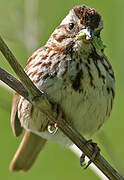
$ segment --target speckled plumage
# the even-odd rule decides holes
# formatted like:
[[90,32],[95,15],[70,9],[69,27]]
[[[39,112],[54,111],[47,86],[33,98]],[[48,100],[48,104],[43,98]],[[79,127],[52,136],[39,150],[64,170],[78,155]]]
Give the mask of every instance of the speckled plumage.
[[[85,26],[82,24],[80,19],[81,15],[77,16],[76,13],[80,13],[82,7],[78,7],[73,9],[62,22],[59,27],[57,27],[44,47],[35,52],[30,58],[26,66],[25,70],[28,75],[31,79],[37,86],[41,90],[47,94],[49,100],[54,103],[59,105],[61,109],[65,115],[67,121],[71,122],[76,129],[80,131],[83,135],[87,134],[90,135],[97,131],[104,122],[109,117],[112,107],[113,100],[114,82],[114,78],[112,70],[110,65],[107,59],[101,50],[98,54],[90,42],[80,41],[76,40],[76,36],[81,30]],[[32,112],[27,112],[28,106],[32,106],[25,99],[24,103],[22,98],[19,103],[19,118],[21,121],[22,126],[46,138],[55,139],[55,137],[48,132],[38,132],[38,128],[39,129],[44,120],[41,114],[39,118]],[[97,14],[97,25],[93,24],[95,28],[99,28],[98,27],[101,22],[101,18],[99,14]],[[68,24],[73,22],[75,26],[73,30],[68,30]],[[33,123],[32,127],[32,121],[38,121],[38,126]],[[96,11],[91,9],[93,11],[96,15]],[[110,91],[107,91],[109,87]],[[26,117],[29,116],[29,119]],[[62,141],[58,139],[58,141]]]
[[[113,102],[114,96],[114,84],[115,84],[113,71],[111,66],[104,54],[103,49],[99,50],[95,48],[91,40],[82,39],[78,41],[77,37],[81,31],[89,27],[93,30],[94,34],[99,37],[100,36],[100,32],[103,27],[101,16],[92,8],[85,6],[80,6],[73,8],[61,23],[55,30],[52,34],[45,46],[37,50],[29,59],[25,68],[25,70],[28,75],[38,88],[44,92],[45,92],[48,98],[53,104],[57,104],[62,111],[66,120],[70,122],[78,131],[84,135],[91,135],[97,131],[103,124],[108,118],[112,109]],[[59,143],[65,145],[71,144],[67,137],[66,137],[59,131],[54,135],[52,135],[46,130],[42,132],[40,128],[42,124],[47,117],[30,104],[30,103],[21,96],[18,107],[18,116],[20,120],[22,127],[46,139],[50,139]]]

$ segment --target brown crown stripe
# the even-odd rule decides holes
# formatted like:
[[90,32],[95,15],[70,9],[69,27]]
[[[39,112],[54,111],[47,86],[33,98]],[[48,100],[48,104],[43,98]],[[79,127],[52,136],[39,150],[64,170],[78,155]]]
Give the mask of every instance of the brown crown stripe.
[[95,10],[95,9],[85,6],[77,6],[79,7],[75,7],[74,10],[75,13],[78,18],[79,18],[81,23],[85,26],[89,26],[93,29],[97,28],[99,24],[101,17]]

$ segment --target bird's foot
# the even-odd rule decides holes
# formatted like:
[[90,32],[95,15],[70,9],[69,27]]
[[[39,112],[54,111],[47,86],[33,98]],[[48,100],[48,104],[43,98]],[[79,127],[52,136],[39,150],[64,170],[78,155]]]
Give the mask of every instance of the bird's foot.
[[85,160],[85,155],[86,157],[85,153],[82,154],[80,158],[80,163],[81,167],[84,167],[84,169],[87,169],[92,162],[94,162],[94,161],[96,158],[100,153],[100,149],[97,145],[96,143],[92,142],[92,140],[88,140],[84,145],[85,146],[89,144],[91,144],[93,147],[94,151],[90,159],[86,165]]
[[56,113],[57,113],[57,115],[56,120],[57,118],[56,123],[49,123],[48,126],[48,132],[53,135],[56,134],[57,130],[58,131],[59,122],[60,124],[63,113],[62,112],[58,107],[56,103],[54,106],[53,112]]

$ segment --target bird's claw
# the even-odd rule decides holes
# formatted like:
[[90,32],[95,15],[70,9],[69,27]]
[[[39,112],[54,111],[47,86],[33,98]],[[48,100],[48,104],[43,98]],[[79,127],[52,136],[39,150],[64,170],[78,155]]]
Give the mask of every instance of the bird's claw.
[[48,126],[48,132],[53,135],[57,133],[56,132],[58,131],[58,124],[57,123],[53,124],[51,122]]
[[55,104],[53,110],[54,113],[58,113],[57,114],[56,120],[57,119],[55,124],[53,123],[49,123],[48,128],[48,132],[53,135],[56,134],[57,130],[58,132],[59,123],[61,123],[62,114],[63,114],[61,110],[59,108],[57,104]]
[[82,154],[80,158],[80,163],[81,167],[84,167],[82,168],[87,169],[92,162],[94,162],[94,161],[96,158],[100,153],[100,149],[97,145],[97,144],[92,142],[92,140],[88,140],[84,146],[88,144],[91,144],[93,146],[94,150],[94,151],[89,161],[87,162],[89,163],[85,163],[85,153]]
[[84,168],[85,168],[86,165],[85,160],[85,154],[83,152],[80,158],[80,166]]

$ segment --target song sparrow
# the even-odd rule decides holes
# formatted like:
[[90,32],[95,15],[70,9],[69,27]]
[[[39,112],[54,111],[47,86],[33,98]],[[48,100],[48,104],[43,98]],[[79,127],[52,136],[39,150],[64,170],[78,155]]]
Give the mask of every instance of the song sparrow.
[[[104,53],[104,47],[100,37],[100,33],[103,27],[103,23],[100,14],[95,11],[95,9],[82,5],[84,6],[78,6],[73,8],[61,23],[55,30],[50,37],[46,45],[35,51],[29,59],[25,68],[25,71],[37,87],[44,92],[45,92],[48,99],[53,105],[57,104],[59,108],[59,111],[62,111],[66,120],[81,133],[84,135],[91,135],[99,129],[108,118],[112,109],[113,101],[115,93],[114,85],[115,83],[113,70]],[[12,115],[11,117],[13,130],[17,136],[21,134],[24,127],[27,131],[23,140],[11,164],[11,170],[16,171],[20,170],[27,171],[33,163],[37,155],[42,149],[46,142],[46,139],[55,141],[66,146],[70,145],[72,143],[63,133],[58,130],[53,136],[46,127],[49,124],[45,124],[47,117],[21,96],[19,101],[19,95],[16,94],[13,100]],[[18,117],[16,113],[17,103],[18,105]]]

